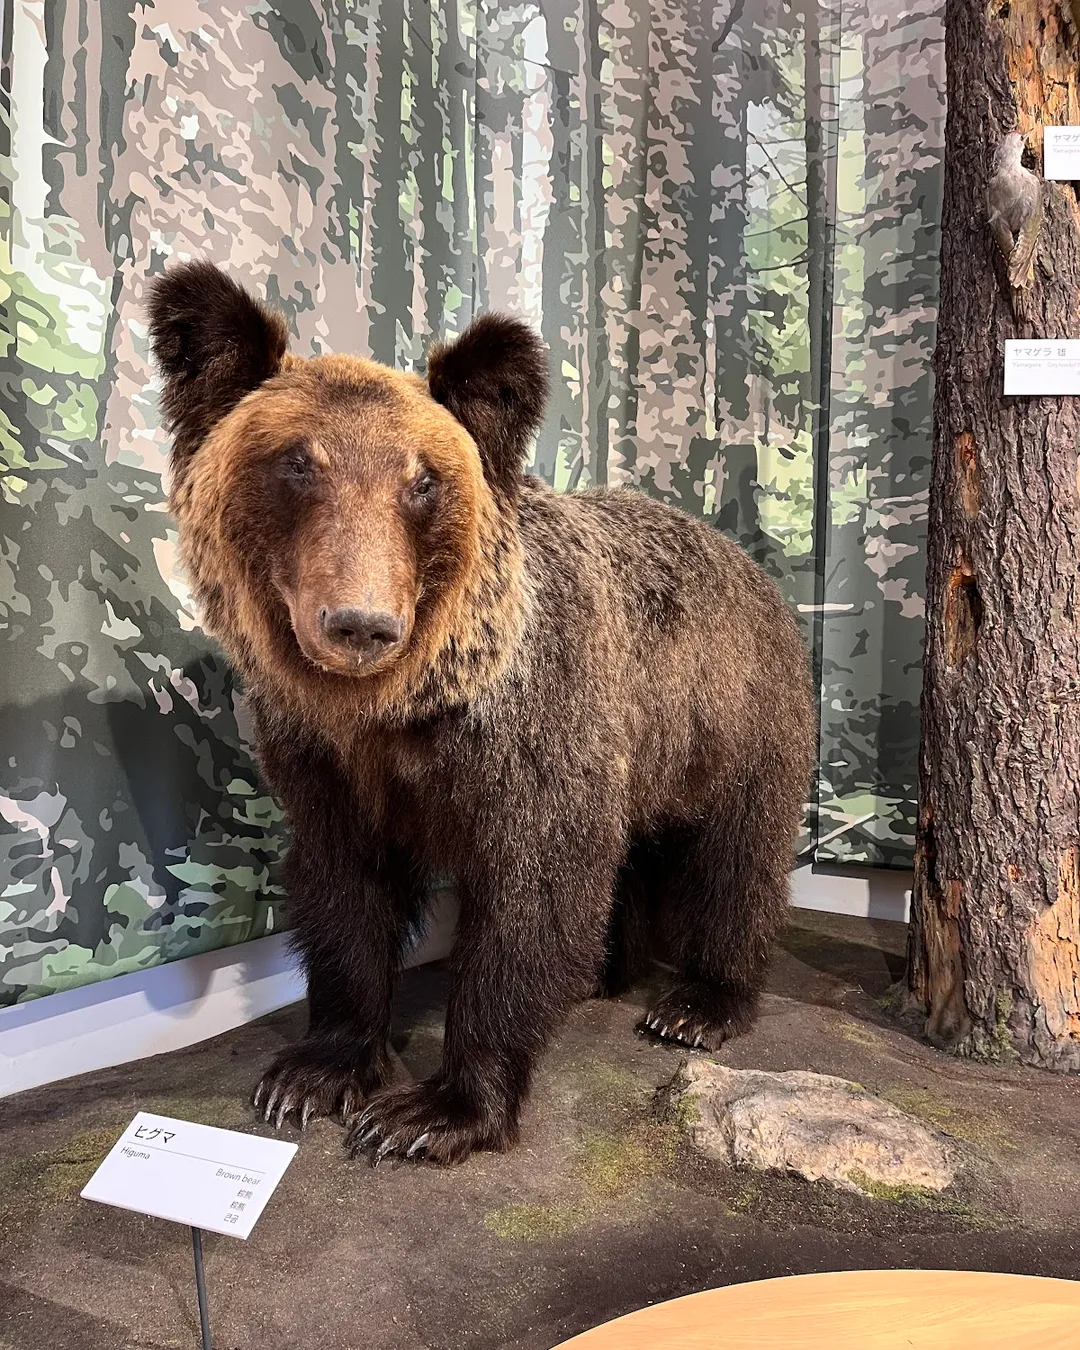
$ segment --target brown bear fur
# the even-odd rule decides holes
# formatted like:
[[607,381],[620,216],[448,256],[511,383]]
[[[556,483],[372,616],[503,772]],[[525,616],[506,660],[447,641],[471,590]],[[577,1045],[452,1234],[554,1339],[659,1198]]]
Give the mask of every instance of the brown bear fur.
[[[730,541],[678,511],[628,489],[559,495],[523,470],[546,398],[546,360],[538,338],[514,319],[485,315],[430,357],[427,381],[358,358],[286,356],[284,323],[210,265],[179,265],[156,281],[151,306],[151,341],[164,378],[163,408],[174,438],[172,506],[203,617],[242,673],[254,713],[261,769],[286,809],[292,836],[286,876],[296,943],[308,975],[310,1031],[270,1067],[255,1095],[267,1118],[339,1114],[349,1123],[349,1148],[451,1161],[513,1143],[535,1060],[575,999],[624,987],[646,953],[642,939],[661,941],[678,974],[645,1023],[666,1038],[712,1049],[752,1024],[773,938],[786,913],[788,869],[810,771],[813,718],[805,654],[793,619],[771,581]],[[423,922],[432,875],[453,874],[461,904],[442,1065],[433,1079],[402,1089],[385,1089],[392,986],[408,943]]]

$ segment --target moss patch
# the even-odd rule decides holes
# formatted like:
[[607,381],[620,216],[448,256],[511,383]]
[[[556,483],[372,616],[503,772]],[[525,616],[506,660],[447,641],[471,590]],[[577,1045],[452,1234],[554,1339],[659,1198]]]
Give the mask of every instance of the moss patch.
[[700,1111],[697,1101],[691,1094],[684,1093],[669,1102],[666,1110],[661,1118],[662,1123],[672,1125],[685,1134],[700,1120]]
[[1013,1008],[1013,997],[1010,990],[1004,989],[998,992],[995,1001],[995,1026],[990,1048],[989,1056],[994,1062],[1009,1063],[1016,1061],[1018,1056],[1013,1043],[1009,1025],[1009,1021]]
[[701,1191],[713,1195],[731,1217],[747,1219],[774,1231],[789,1233],[805,1224],[849,1235],[879,1233],[883,1222],[895,1222],[899,1231],[927,1233],[961,1229],[975,1231],[1016,1231],[1017,1219],[981,1202],[978,1196],[967,1191],[938,1193],[918,1187],[876,1183],[856,1172],[851,1178],[866,1194],[862,1194],[778,1172],[756,1172],[739,1168],[701,1176]]
[[1010,1138],[1003,1123],[992,1115],[967,1110],[937,1096],[927,1089],[914,1087],[883,1087],[874,1089],[875,1095],[904,1111],[956,1138],[977,1145],[1016,1150],[1017,1146]]
[[653,1169],[653,1162],[642,1141],[630,1132],[622,1135],[587,1134],[579,1143],[575,1163],[575,1173],[587,1191],[597,1196],[609,1197],[619,1195],[633,1186]]
[[860,1170],[854,1169],[847,1174],[848,1180],[867,1196],[896,1203],[926,1203],[929,1198],[936,1198],[937,1194],[928,1188],[902,1183],[887,1183],[876,1181]]
[[509,1205],[484,1215],[484,1227],[504,1240],[533,1241],[564,1236],[586,1221],[588,1214],[584,1206],[570,1204],[549,1206],[523,1203]]
[[970,1203],[955,1196],[912,1185],[883,1183],[875,1181],[859,1170],[851,1170],[847,1178],[870,1198],[949,1217],[972,1229],[991,1230],[1002,1228],[1009,1222],[1006,1216],[982,1212]]
[[44,1209],[74,1201],[119,1136],[122,1126],[111,1126],[86,1131],[53,1148],[0,1164],[0,1230],[11,1230],[30,1222]]
[[576,1115],[585,1122],[595,1124],[600,1127],[610,1126],[613,1121],[628,1120],[639,1114],[650,1093],[632,1071],[599,1059],[593,1059],[573,1066],[572,1073],[572,1088]]
[[913,1010],[913,998],[904,978],[890,985],[882,995],[876,998],[874,1002],[885,1014],[896,1017],[900,1017],[910,1014]]
[[873,1031],[865,1024],[849,1018],[843,1018],[838,1021],[837,1029],[841,1037],[848,1042],[869,1050],[878,1050],[884,1047],[884,1043],[882,1037]]
[[235,1094],[223,1094],[208,1096],[164,1095],[152,1097],[142,1109],[152,1113],[200,1124],[233,1129],[250,1129],[257,1121],[246,1097],[239,1092]]
[[[641,1194],[649,1181],[673,1167],[683,1143],[686,1126],[697,1112],[692,1102],[687,1109],[681,1102],[658,1117],[650,1116],[617,1130],[583,1129],[573,1147],[567,1197],[548,1204],[515,1203],[486,1213],[483,1225],[500,1238],[531,1241],[564,1235],[585,1225],[614,1204],[624,1204]],[[633,1075],[627,1074],[637,1096],[643,1091]]]

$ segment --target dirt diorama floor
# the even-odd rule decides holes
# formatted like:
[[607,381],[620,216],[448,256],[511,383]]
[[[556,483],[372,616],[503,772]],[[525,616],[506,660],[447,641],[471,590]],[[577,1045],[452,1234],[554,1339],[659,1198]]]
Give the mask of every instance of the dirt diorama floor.
[[[778,947],[760,1020],[753,1033],[724,1047],[717,1058],[735,1068],[806,1069],[851,1079],[957,1139],[968,1161],[957,1183],[939,1196],[903,1191],[865,1198],[787,1176],[734,1170],[697,1156],[663,1094],[688,1052],[639,1036],[634,1029],[652,989],[578,1007],[543,1062],[515,1152],[476,1156],[457,1168],[348,1161],[339,1124],[324,1120],[280,1135],[301,1142],[297,1156],[248,1242],[207,1235],[206,1266],[215,1350],[496,1350],[539,1350],[640,1306],[727,1283],[845,1268],[940,1267],[1080,1277],[1080,1082],[1008,1064],[981,1064],[945,1057],[889,1018],[887,991],[903,972],[904,926],[796,911]],[[5,1350],[186,1350],[199,1344],[188,1229],[80,1200],[79,1191],[137,1109],[269,1135],[247,1105],[250,1089],[270,1057],[304,1028],[299,1005],[184,1051],[72,1080],[0,1101],[0,1346]],[[429,966],[403,978],[393,1040],[405,1072],[421,1078],[438,1063],[447,980],[445,971]]]

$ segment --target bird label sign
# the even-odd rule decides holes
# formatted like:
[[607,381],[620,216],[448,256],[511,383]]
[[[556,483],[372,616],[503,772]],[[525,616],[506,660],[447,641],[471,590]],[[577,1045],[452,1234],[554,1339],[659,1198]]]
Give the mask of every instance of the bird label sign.
[[1045,126],[1043,133],[1043,175],[1047,180],[1066,181],[1080,181],[1080,126]]
[[81,1193],[83,1198],[246,1240],[293,1158],[297,1145],[142,1112],[138,1113]]
[[1055,340],[1005,340],[1004,395],[1034,396],[1073,395],[1080,394],[1080,340],[1059,339]]

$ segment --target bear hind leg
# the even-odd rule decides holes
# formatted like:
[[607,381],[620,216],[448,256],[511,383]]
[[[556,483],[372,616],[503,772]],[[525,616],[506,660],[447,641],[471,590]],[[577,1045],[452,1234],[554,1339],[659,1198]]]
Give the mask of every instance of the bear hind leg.
[[749,796],[734,810],[719,812],[706,824],[667,841],[668,873],[661,898],[659,921],[669,959],[677,970],[676,978],[648,1011],[639,1029],[700,1049],[717,1050],[727,1040],[750,1031],[757,1013],[773,942],[784,923],[789,905],[788,881],[798,812],[789,792],[778,791],[765,799]]
[[632,846],[619,872],[611,915],[609,919],[604,958],[592,996],[598,999],[617,998],[628,990],[648,969],[651,956],[650,896],[652,892],[651,869],[655,864],[650,843],[643,841]]

